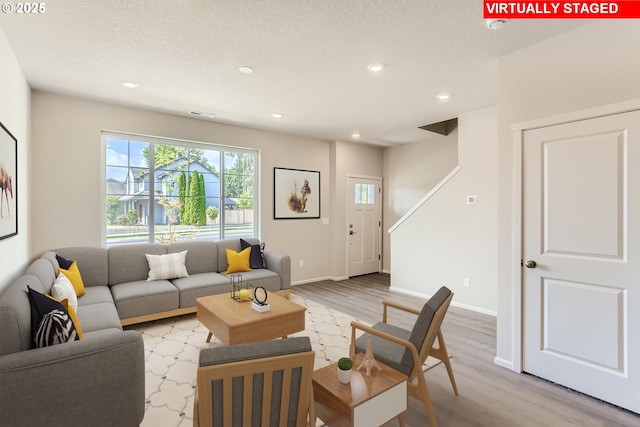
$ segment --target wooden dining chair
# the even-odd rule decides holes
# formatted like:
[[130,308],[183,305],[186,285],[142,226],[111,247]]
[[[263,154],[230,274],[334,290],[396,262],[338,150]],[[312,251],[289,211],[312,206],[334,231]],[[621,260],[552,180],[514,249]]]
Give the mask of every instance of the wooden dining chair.
[[[357,322],[351,322],[352,332],[350,352],[352,358],[358,353],[364,353],[367,347],[368,335],[370,335],[372,352],[376,359],[408,376],[408,394],[420,400],[424,405],[432,427],[437,427],[437,423],[424,374],[423,367],[428,355],[438,359],[445,365],[455,396],[459,395],[453,372],[441,329],[443,320],[454,294],[447,288],[443,286],[427,301],[421,311],[389,301],[383,301],[383,309],[382,322],[377,323],[370,327]],[[387,323],[387,313],[389,307],[417,315],[416,321],[411,331]],[[356,339],[356,330],[366,332]],[[436,338],[438,343],[436,348],[434,345]]]

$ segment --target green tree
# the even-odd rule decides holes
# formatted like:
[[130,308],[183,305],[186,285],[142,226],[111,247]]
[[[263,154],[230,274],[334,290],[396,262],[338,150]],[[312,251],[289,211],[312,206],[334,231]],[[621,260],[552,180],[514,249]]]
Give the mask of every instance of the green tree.
[[190,176],[189,183],[189,187],[188,196],[185,203],[185,223],[189,225],[195,225],[198,219],[198,206],[199,184],[199,175],[197,171],[193,171]]
[[235,198],[240,197],[244,193],[253,194],[253,176],[255,156],[251,154],[241,153],[224,153],[228,160],[234,160],[233,164],[230,168],[225,167],[224,185],[225,197]]
[[116,218],[116,224],[122,226],[133,226],[137,224],[138,222],[138,214],[136,210],[134,209],[130,209],[126,214],[120,215]]
[[[209,161],[204,154],[204,150],[195,148],[180,146],[158,144],[154,144],[154,162],[156,168],[163,166],[169,165],[181,158],[186,160],[180,164],[179,168],[186,169],[189,164],[194,162],[198,162],[214,173],[218,173],[214,165],[211,165]],[[142,151],[143,157],[147,166],[150,167],[149,146],[146,146]]]
[[109,195],[106,198],[106,214],[107,224],[111,224],[115,223],[117,211],[119,207],[119,200],[117,196]]
[[185,204],[187,192],[187,179],[185,171],[183,170],[180,175],[179,180],[178,187],[179,209],[179,223],[187,223],[184,221],[185,209]]
[[173,198],[172,199],[162,198],[157,202],[165,208],[165,213],[168,219],[168,232],[159,235],[155,238],[159,243],[167,245],[178,240],[177,226],[178,222],[178,213],[181,207],[181,203],[179,199]]
[[207,216],[211,219],[212,222],[215,222],[219,215],[219,210],[217,207],[213,206],[209,206],[206,211]]
[[196,225],[201,226],[206,225],[206,194],[204,178],[204,174],[200,172],[199,177],[199,182],[198,203],[197,220]]
[[237,206],[241,209],[253,209],[253,195],[247,192],[245,192],[239,196],[241,197],[237,199]]

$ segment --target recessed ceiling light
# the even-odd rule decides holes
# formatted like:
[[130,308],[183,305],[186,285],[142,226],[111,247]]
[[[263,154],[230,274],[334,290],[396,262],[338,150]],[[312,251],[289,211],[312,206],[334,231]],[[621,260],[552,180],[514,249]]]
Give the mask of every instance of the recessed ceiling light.
[[360,134],[356,132],[352,133],[351,137],[354,139],[356,139],[360,138]]
[[485,19],[485,23],[486,23],[488,29],[494,30],[498,30],[504,27],[506,20],[504,19],[488,18],[490,19]]
[[121,81],[122,85],[128,88],[132,88],[131,89],[135,88],[139,86],[139,84],[134,82],[128,81]]
[[242,66],[238,68],[241,73],[249,74],[253,72],[253,69],[251,67],[247,66]]
[[372,64],[368,65],[367,69],[372,72],[379,72],[385,69],[385,65],[380,63],[374,63],[376,64]]
[[203,112],[197,111],[189,111],[189,114],[200,117],[207,118],[214,118],[215,116],[214,114],[210,113]]
[[437,94],[436,97],[437,99],[442,101],[450,99],[452,95],[449,93],[439,93],[441,94]]
[[271,113],[271,116],[275,118],[279,118],[283,117],[283,114],[281,113],[273,112],[275,113]]

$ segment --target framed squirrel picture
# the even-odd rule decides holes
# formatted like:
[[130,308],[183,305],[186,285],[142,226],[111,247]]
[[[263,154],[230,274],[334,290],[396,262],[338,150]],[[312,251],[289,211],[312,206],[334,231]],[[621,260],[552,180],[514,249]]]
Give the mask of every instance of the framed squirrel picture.
[[8,238],[17,235],[18,231],[17,196],[17,140],[1,122],[0,125],[0,224],[0,239]]
[[320,172],[316,171],[282,168],[274,167],[274,219],[291,219],[320,218]]

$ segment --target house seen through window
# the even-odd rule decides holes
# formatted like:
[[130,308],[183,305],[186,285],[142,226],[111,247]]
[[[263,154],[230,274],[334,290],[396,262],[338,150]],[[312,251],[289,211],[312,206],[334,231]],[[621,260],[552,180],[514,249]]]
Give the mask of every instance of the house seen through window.
[[257,237],[257,165],[257,151],[209,144],[190,143],[116,134],[103,134],[106,164],[106,247],[123,243],[148,242],[170,243],[175,241],[201,239],[214,240],[236,237]]

